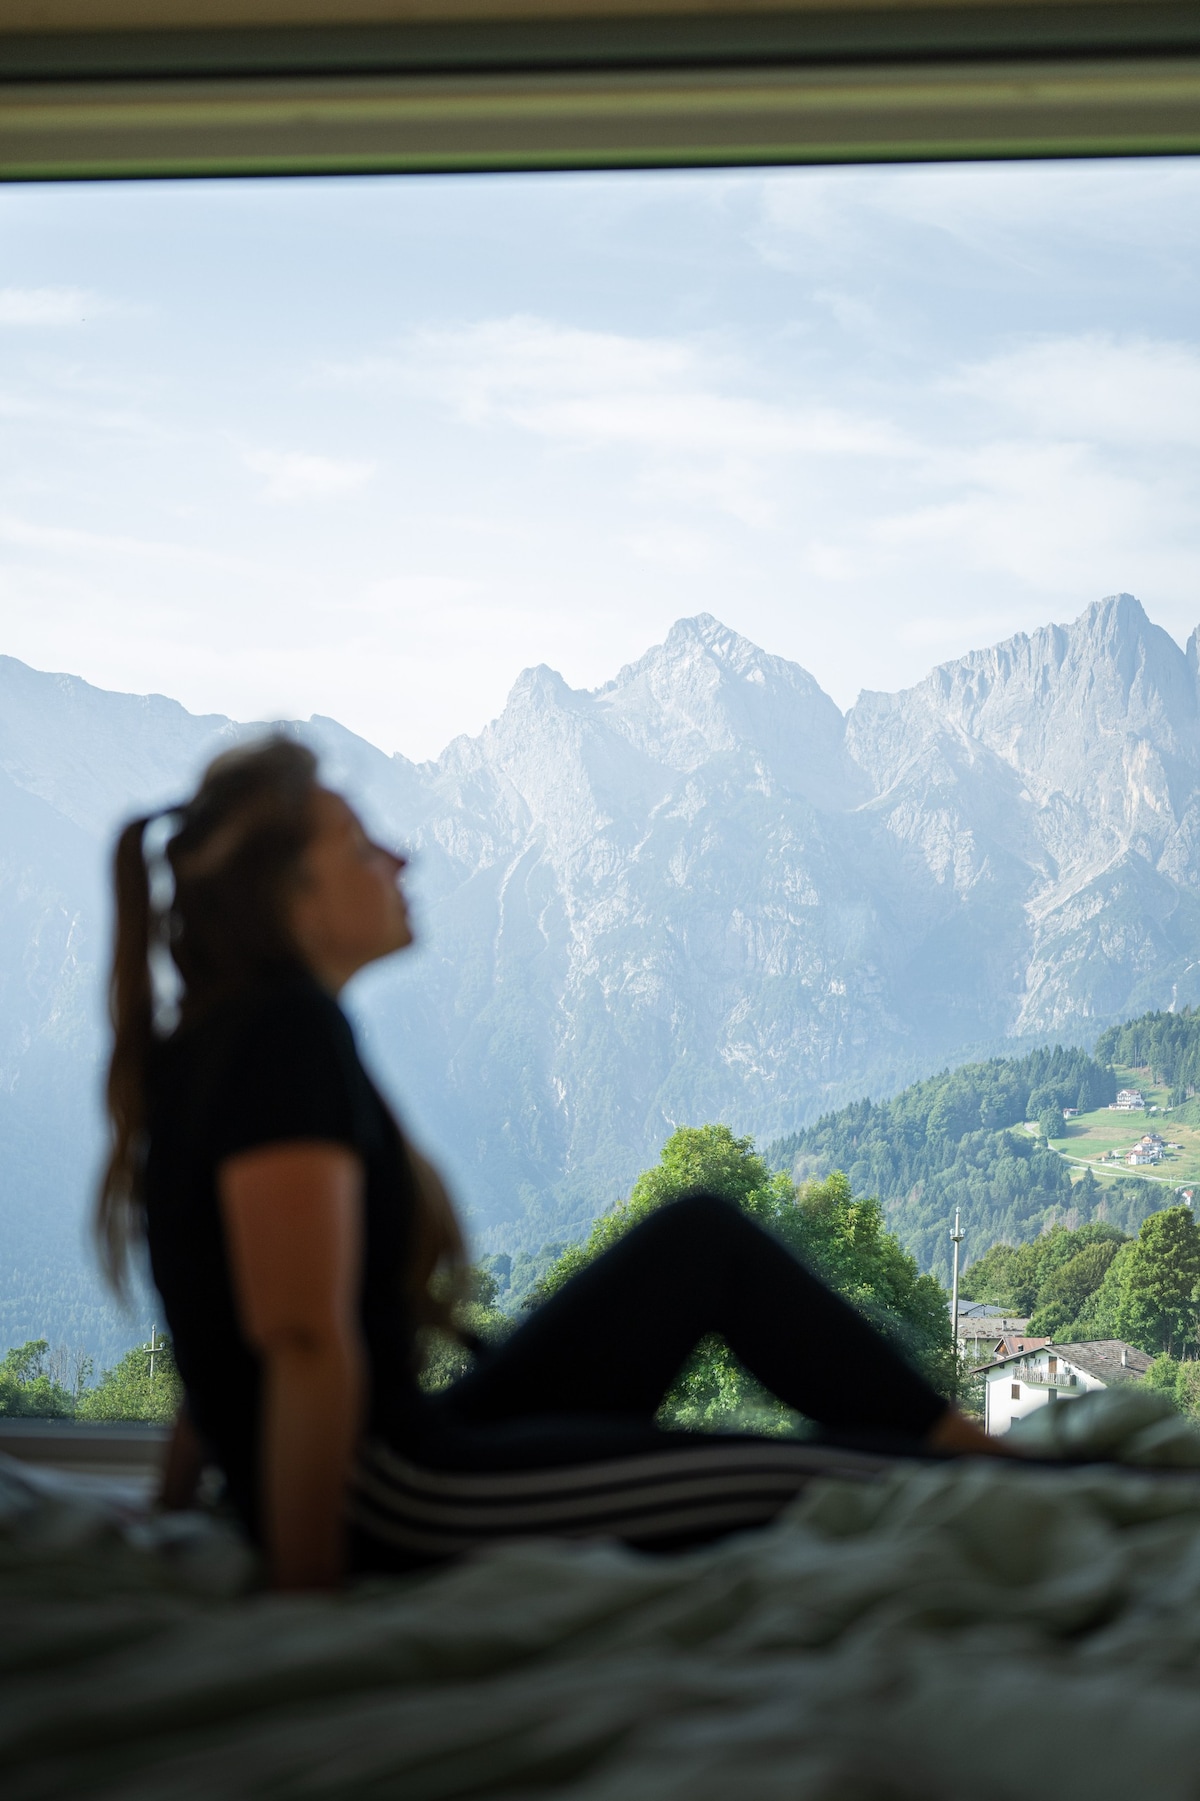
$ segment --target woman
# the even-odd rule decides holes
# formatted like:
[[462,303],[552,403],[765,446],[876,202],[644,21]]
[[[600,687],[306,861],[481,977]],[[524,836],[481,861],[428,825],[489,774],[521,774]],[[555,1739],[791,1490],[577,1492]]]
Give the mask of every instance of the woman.
[[[371,841],[344,799],[318,784],[313,756],[288,738],[219,756],[188,803],[126,826],[115,853],[116,941],[111,991],[114,1042],[107,1092],[113,1139],[97,1221],[110,1275],[120,1284],[129,1239],[144,1230],[195,1429],[281,1588],[332,1587],[350,1570],[406,1568],[492,1540],[532,1532],[616,1536],[650,1549],[692,1543],[772,1518],[801,1485],[812,1454],[789,1442],[667,1433],[653,1423],[663,1396],[697,1341],[714,1331],[781,1400],[836,1431],[881,1434],[943,1452],[992,1449],[852,1311],[731,1205],[701,1194],[659,1210],[567,1285],[451,1389],[431,1398],[417,1386],[417,1330],[449,1320],[444,1273],[462,1269],[463,1241],[441,1182],[405,1139],[363,1068],[336,995],[358,970],[413,941],[400,880],[405,860]],[[153,969],[170,959],[181,995],[173,1030],[156,1031]]]

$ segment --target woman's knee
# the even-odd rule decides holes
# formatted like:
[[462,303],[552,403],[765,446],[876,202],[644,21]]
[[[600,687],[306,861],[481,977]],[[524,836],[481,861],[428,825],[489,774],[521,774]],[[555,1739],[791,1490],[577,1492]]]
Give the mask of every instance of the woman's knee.
[[694,1240],[704,1236],[725,1237],[739,1229],[744,1222],[744,1217],[734,1202],[708,1190],[696,1189],[660,1207],[643,1222],[644,1227],[655,1229],[657,1233]]

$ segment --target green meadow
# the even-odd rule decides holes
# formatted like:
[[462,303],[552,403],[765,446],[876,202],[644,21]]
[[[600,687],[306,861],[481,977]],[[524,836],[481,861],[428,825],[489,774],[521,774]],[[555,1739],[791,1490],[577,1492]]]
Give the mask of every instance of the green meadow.
[[[1050,1141],[1056,1151],[1077,1163],[1080,1171],[1090,1167],[1098,1179],[1116,1175],[1152,1179],[1156,1186],[1171,1187],[1200,1181],[1200,1105],[1196,1101],[1171,1109],[1169,1086],[1154,1086],[1147,1071],[1116,1068],[1118,1087],[1139,1090],[1148,1105],[1144,1112],[1120,1112],[1102,1108],[1063,1122],[1062,1133]],[[1130,1167],[1123,1158],[1146,1131],[1156,1132],[1179,1149],[1166,1149],[1162,1161],[1151,1166]],[[1118,1153],[1120,1160],[1112,1160],[1112,1153]]]

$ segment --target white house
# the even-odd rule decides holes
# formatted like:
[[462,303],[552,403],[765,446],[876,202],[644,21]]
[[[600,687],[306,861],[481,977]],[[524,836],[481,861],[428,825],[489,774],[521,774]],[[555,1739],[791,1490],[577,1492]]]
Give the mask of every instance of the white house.
[[1039,1349],[1004,1355],[981,1367],[985,1377],[985,1430],[992,1435],[1004,1434],[1016,1420],[1050,1402],[1073,1399],[1091,1390],[1142,1379],[1153,1361],[1145,1352],[1116,1339],[1058,1346],[1050,1342]]
[[1140,1091],[1126,1089],[1118,1092],[1115,1102],[1109,1104],[1109,1110],[1131,1111],[1144,1109],[1144,1097]]

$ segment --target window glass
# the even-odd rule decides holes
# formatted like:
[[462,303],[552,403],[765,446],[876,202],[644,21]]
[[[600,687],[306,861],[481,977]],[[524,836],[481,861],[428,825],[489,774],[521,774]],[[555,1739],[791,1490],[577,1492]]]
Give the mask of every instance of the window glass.
[[[101,1113],[110,849],[119,823],[187,793],[207,757],[271,719],[294,720],[385,842],[409,845],[417,948],[347,992],[375,1075],[447,1178],[501,1313],[514,1321],[548,1269],[650,1171],[648,1195],[703,1173],[787,1214],[788,1183],[823,1172],[837,1275],[851,1296],[873,1283],[876,1227],[951,1294],[958,1203],[962,1291],[964,1342],[1004,1367],[1017,1309],[1002,1263],[1064,1218],[1134,1238],[1146,1213],[1200,1183],[1200,970],[1159,927],[1163,893],[1184,920],[1200,876],[1191,812],[1200,782],[1193,631],[1200,554],[1200,157],[1073,162],[523,176],[0,184],[0,1063],[1,1359],[44,1341],[65,1405],[163,1325],[153,1294],[122,1314],[98,1283],[85,1228],[107,1131]],[[1043,1266],[1021,1309],[1064,1333],[1116,1334],[1116,1321],[1091,1310],[1115,1242],[1077,1240],[1068,1263]],[[935,1381],[951,1383],[945,1319],[913,1277],[887,1312]],[[1080,871],[1129,855],[1150,886],[1126,895],[1097,877],[1079,906],[1058,889],[1062,831]],[[1170,1007],[1172,1064],[1150,1068],[1140,1012]],[[711,1365],[731,1425],[752,1429],[760,1399]],[[1145,791],[1125,839],[1112,840],[1129,762]],[[1044,1355],[1035,1389],[1083,1386],[1064,1360]],[[676,1120],[709,1137],[661,1160]],[[992,1369],[960,1389],[974,1412]],[[1089,933],[1123,947],[1097,961]]]

